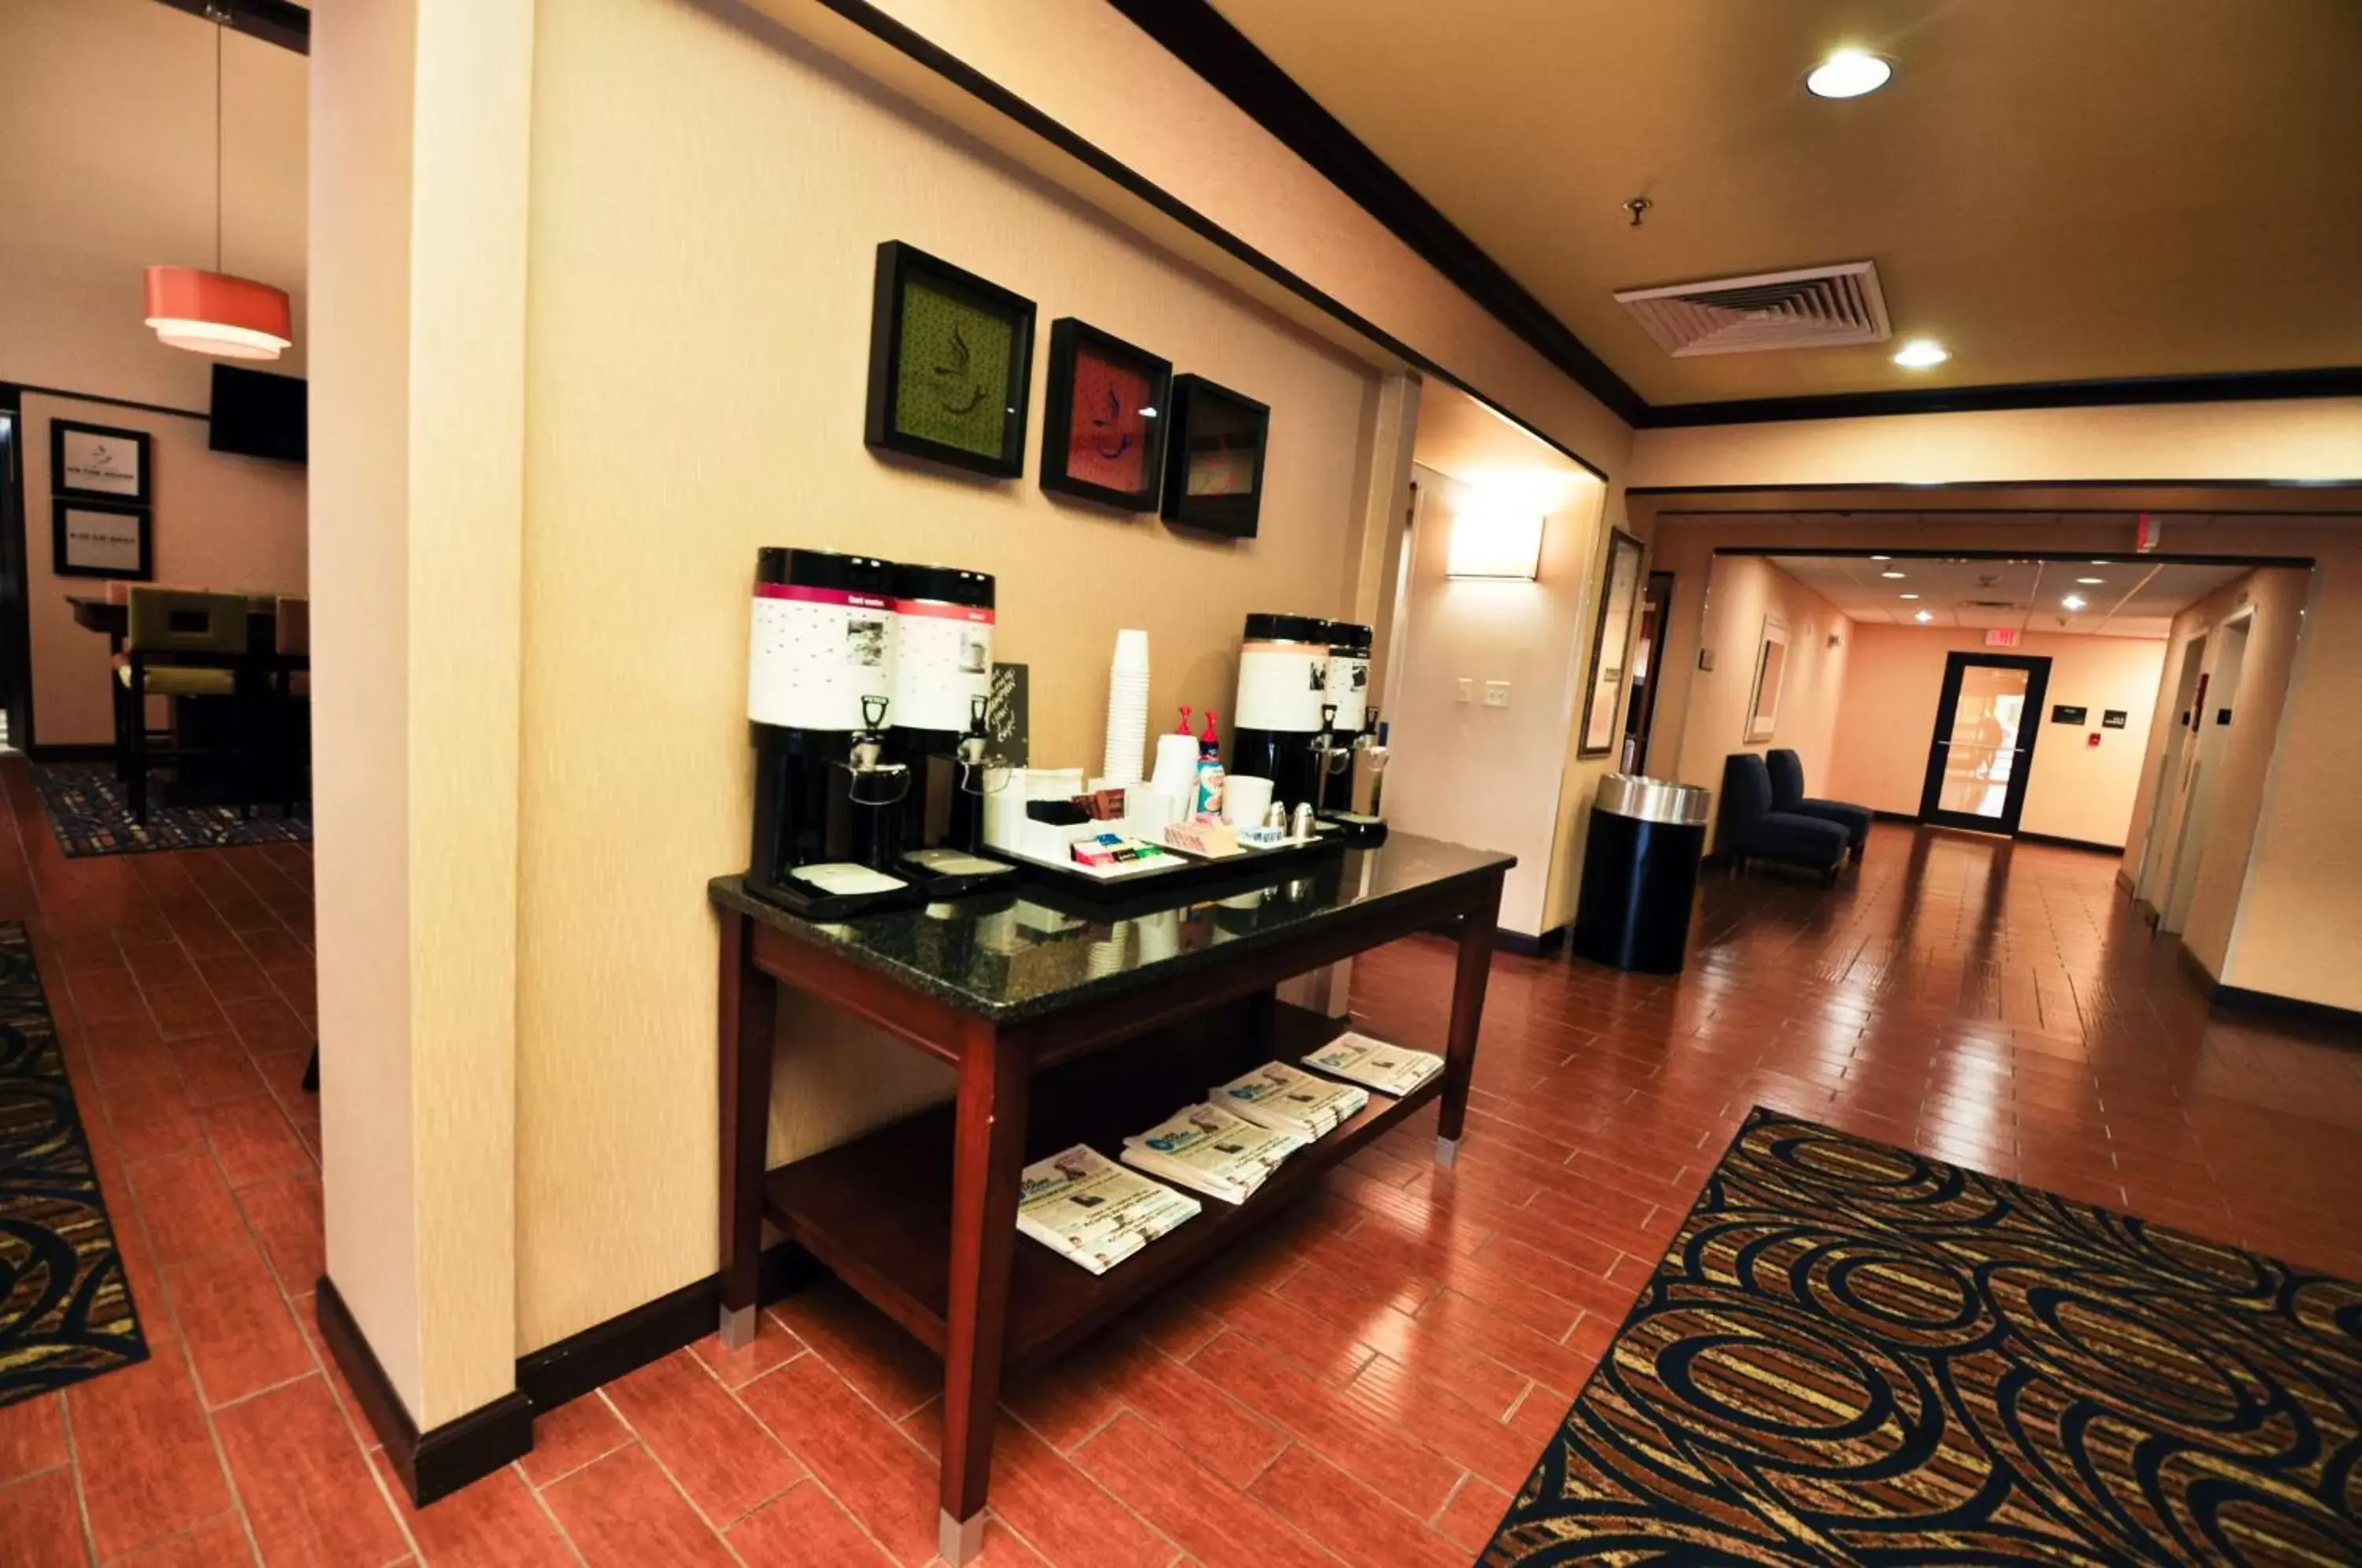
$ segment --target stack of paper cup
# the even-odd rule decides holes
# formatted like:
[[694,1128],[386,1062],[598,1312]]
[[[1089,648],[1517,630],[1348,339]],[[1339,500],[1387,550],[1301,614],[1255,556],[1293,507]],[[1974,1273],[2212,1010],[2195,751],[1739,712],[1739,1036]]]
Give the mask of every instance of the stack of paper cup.
[[1159,735],[1151,782],[1156,789],[1186,802],[1193,802],[1200,748],[1199,738],[1184,733],[1171,733]]
[[1144,630],[1120,630],[1110,668],[1106,741],[1101,773],[1109,779],[1125,783],[1140,781],[1146,739],[1150,667],[1147,634]]

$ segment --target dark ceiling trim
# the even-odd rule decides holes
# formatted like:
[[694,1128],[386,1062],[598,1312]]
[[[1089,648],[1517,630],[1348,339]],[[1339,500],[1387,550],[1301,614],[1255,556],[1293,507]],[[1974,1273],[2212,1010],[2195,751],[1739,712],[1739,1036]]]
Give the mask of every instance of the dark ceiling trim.
[[[818,0],[827,9],[1007,117],[1413,368],[1462,392],[1605,483],[1611,478],[1605,469],[1565,443],[1507,409],[1474,385],[1391,335],[1037,107],[864,0]],[[725,0],[691,0],[745,28],[778,28],[782,37],[795,36],[778,23]]]
[[2070,381],[1660,404],[1650,403],[1549,310],[1215,9],[1209,0],[1109,0],[1109,4],[1347,194],[1504,326],[1638,429],[1917,414],[2362,395],[2362,368]]
[[[1847,547],[1760,546],[1716,547],[1711,553],[1716,557],[1848,559],[2032,562],[2046,564],[2080,563],[2091,561],[2090,550],[1949,548]],[[2311,569],[2317,562],[2311,557],[2175,552],[2134,552],[2110,558],[2110,565],[2166,565],[2270,567]]]
[[1629,424],[1640,424],[1649,408],[1642,398],[1544,305],[1205,0],[1109,0],[1114,7],[1296,153],[1515,334]]
[[1643,423],[1647,427],[1675,427],[1924,414],[2362,396],[2362,367],[2045,382],[1651,405]]
[[[1730,484],[1698,484],[1630,487],[1626,493],[1632,497],[1807,492],[1997,491],[2097,490],[2105,489],[2152,491],[2187,490],[2208,491],[2250,489],[2323,490],[2362,487],[2362,479],[2303,480],[2278,479],[2023,479],[1941,481],[1916,483],[1902,480],[1796,482],[1768,481]],[[2127,506],[2117,511],[2165,510]],[[2038,512],[2055,509],[2035,507],[2026,509]]]
[[299,53],[309,55],[311,18],[309,9],[284,0],[160,0],[172,8],[210,20],[221,15],[233,30]]

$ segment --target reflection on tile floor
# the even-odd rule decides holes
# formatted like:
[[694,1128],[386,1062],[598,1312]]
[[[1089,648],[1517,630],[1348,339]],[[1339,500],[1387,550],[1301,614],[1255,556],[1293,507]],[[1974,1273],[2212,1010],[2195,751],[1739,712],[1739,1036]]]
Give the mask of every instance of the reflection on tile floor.
[[[1860,871],[1833,893],[1770,879],[1707,880],[1692,969],[1679,984],[1543,959],[1496,962],[1467,1144],[1455,1174],[1435,1172],[1425,1118],[1364,1153],[1253,1242],[1049,1381],[1012,1394],[996,1464],[990,1564],[1462,1564],[1483,1542],[1748,1107],[1760,1103],[2349,1275],[2362,1275],[2362,1229],[2335,1202],[2362,1175],[2362,1048],[2309,1026],[2217,1019],[2114,889],[2110,857],[1881,825]],[[566,1564],[923,1564],[933,1551],[935,1366],[922,1350],[836,1286],[779,1303],[747,1352],[705,1342],[541,1419],[527,1460],[421,1514],[409,1509],[319,1349],[308,1293],[320,1267],[316,1116],[297,1088],[314,1022],[308,852],[286,845],[67,861],[46,833],[20,762],[0,766],[13,831],[0,835],[0,913],[30,923],[156,1353],[149,1364],[0,1412],[0,1537],[16,1562]],[[1369,1027],[1419,1043],[1440,1039],[1451,953],[1422,938],[1360,964],[1354,1002]]]

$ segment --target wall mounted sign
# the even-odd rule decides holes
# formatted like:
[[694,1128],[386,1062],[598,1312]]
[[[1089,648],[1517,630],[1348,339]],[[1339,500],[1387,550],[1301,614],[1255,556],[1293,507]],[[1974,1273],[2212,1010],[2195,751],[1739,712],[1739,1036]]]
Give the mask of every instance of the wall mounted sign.
[[1265,404],[1192,374],[1173,377],[1161,514],[1169,523],[1234,537],[1252,537],[1257,533],[1270,412]]
[[53,419],[50,425],[51,491],[58,496],[97,498],[145,505],[150,502],[150,436],[139,431]]
[[1032,301],[898,241],[880,244],[877,259],[865,440],[867,445],[998,477],[1018,477],[1022,471],[1035,310]]
[[149,580],[153,575],[149,509],[141,504],[58,498],[53,501],[53,570],[59,575]]
[[1619,705],[1627,680],[1627,662],[1640,583],[1643,548],[1639,540],[1611,528],[1607,560],[1595,623],[1591,671],[1578,746],[1578,756],[1601,756],[1613,749]]
[[1030,766],[1030,711],[1029,666],[1022,664],[994,663],[992,668],[986,712],[986,724],[991,745],[991,756],[1004,766],[1014,767]]
[[2217,711],[2216,723],[2218,726],[2226,726],[2232,723],[2233,711],[2228,708],[2224,708]]
[[2103,710],[2103,728],[2121,729],[2127,727],[2128,722],[2128,712],[2118,710]]
[[2088,711],[2086,707],[2054,704],[2051,710],[2051,722],[2055,723],[2080,725],[2087,722]]
[[2014,627],[1992,627],[1985,630],[1983,636],[1984,646],[1993,647],[2015,647],[2020,646],[2022,641],[2021,629]]
[[1069,316],[1052,323],[1040,481],[1043,489],[1133,512],[1154,510],[1163,475],[1164,415],[1173,374],[1170,362]]
[[1773,738],[1789,637],[1785,622],[1775,615],[1765,615],[1743,740],[1749,743],[1767,741]]

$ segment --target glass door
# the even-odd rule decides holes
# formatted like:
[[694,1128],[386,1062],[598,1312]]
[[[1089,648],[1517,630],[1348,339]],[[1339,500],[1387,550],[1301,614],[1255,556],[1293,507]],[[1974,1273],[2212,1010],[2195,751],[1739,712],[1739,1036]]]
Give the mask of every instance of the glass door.
[[2050,661],[2047,657],[1953,653],[1949,656],[1939,701],[1919,815],[1929,823],[2007,834],[2017,833],[2041,718]]

